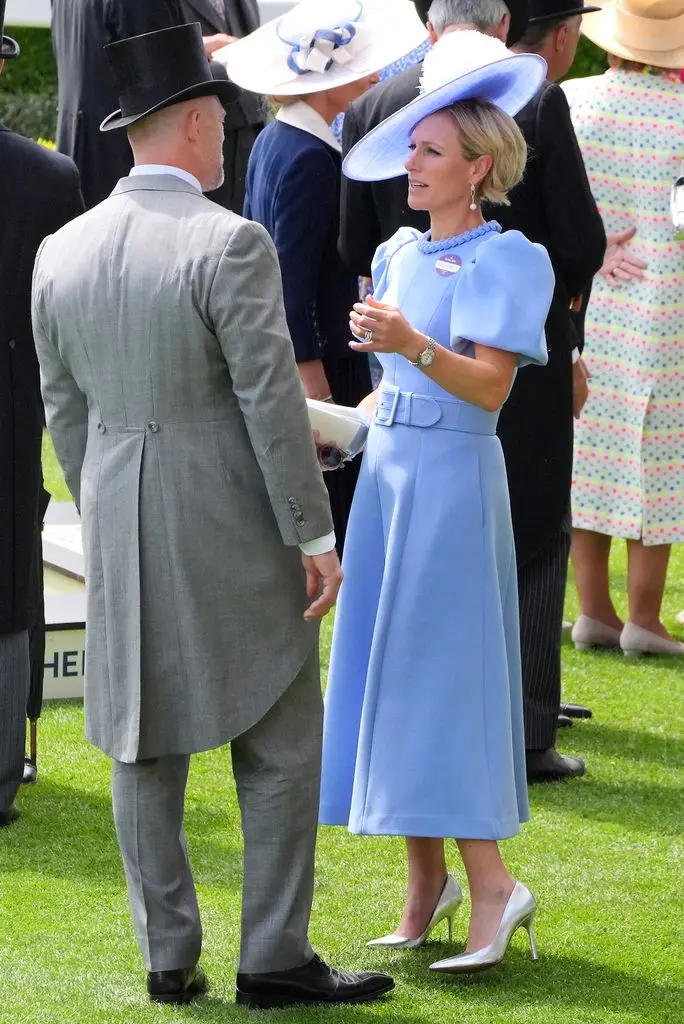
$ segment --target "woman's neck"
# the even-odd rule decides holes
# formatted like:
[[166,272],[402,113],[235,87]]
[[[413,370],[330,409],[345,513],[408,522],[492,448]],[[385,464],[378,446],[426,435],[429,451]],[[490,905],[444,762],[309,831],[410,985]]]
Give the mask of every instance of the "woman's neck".
[[485,222],[479,206],[475,211],[471,211],[469,207],[464,210],[457,210],[451,209],[430,214],[430,235],[431,241],[438,241],[457,236],[481,226]]
[[323,118],[329,126],[334,120],[340,112],[334,102],[329,97],[329,89],[321,92],[305,96],[303,100]]

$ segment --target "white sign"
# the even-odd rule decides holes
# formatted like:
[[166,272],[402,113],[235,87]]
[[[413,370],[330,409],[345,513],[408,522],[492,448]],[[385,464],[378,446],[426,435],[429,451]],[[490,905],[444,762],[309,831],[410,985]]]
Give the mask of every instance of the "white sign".
[[[50,26],[50,0],[8,0],[6,8],[5,21],[6,26]],[[262,24],[281,15],[294,6],[294,0],[259,0]]]
[[46,644],[44,670],[44,699],[83,698],[85,666],[85,629],[50,630],[49,626],[46,635]]

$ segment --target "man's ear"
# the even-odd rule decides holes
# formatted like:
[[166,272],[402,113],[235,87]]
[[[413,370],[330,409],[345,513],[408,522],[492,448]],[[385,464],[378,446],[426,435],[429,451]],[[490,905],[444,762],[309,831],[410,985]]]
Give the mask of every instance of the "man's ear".
[[564,51],[568,41],[568,24],[565,22],[556,27],[554,38],[554,46],[555,52],[560,53]]
[[505,14],[491,34],[496,37],[506,44],[510,28],[510,22],[511,18],[509,13]]
[[439,37],[432,23],[428,20],[427,25],[428,34],[431,45],[434,45],[437,41]]

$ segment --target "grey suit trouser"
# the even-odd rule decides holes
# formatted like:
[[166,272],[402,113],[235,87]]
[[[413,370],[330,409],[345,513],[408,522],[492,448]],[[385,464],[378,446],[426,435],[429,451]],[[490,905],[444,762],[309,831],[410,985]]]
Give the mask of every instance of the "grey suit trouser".
[[0,812],[7,811],[12,804],[23,778],[26,731],[26,712],[30,681],[30,663],[28,630],[8,635],[0,634]]
[[[314,861],[319,798],[322,727],[322,702],[317,652],[311,656],[287,691],[257,724],[231,742],[232,762],[241,814],[244,843],[244,863],[240,971],[257,973],[283,970],[303,965],[314,955],[307,938],[314,883]],[[202,935],[199,912],[183,827],[184,799],[190,759],[188,755],[172,755],[130,764],[113,761],[113,807],[117,835],[122,853],[135,932],[148,971],[182,969],[194,965],[200,956]]]

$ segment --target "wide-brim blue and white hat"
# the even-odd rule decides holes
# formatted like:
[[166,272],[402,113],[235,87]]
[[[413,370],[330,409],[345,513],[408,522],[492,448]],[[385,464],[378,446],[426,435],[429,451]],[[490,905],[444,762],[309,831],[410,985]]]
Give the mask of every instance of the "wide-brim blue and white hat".
[[214,53],[211,58],[223,63],[232,82],[249,91],[278,96],[304,95],[335,88],[372,75],[406,55],[427,39],[426,31],[411,0],[303,0],[282,17],[266,24],[246,37]]
[[511,53],[500,40],[473,30],[460,30],[444,34],[425,56],[419,94],[415,99],[379,124],[354,146],[345,159],[343,169],[346,176],[354,180],[373,181],[393,178],[406,173],[405,164],[409,158],[411,135],[417,124],[432,114],[461,100],[477,99],[491,103],[513,116],[528,103],[541,87],[547,72],[546,62],[539,55]]

